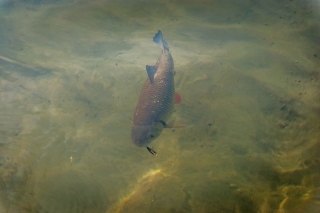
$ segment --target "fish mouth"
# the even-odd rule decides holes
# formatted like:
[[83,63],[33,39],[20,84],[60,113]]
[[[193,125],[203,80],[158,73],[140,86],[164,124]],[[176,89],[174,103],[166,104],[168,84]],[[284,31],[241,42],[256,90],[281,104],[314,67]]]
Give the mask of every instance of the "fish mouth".
[[139,147],[143,147],[148,145],[151,141],[152,140],[148,140],[148,138],[143,137],[139,137],[139,135],[131,135],[131,137],[133,144],[134,144]]
[[132,134],[131,135],[131,139],[134,145],[139,146],[137,147],[142,147],[143,145],[142,140],[137,137],[136,135]]
[[149,126],[147,126],[133,125],[131,131],[131,139],[134,144],[139,147],[142,147],[147,145],[152,141],[147,136],[151,130],[150,131],[151,127]]
[[132,137],[132,141],[136,146],[141,147],[148,145],[150,143],[147,141],[137,140],[133,138]]
[[140,144],[141,143],[137,141],[133,141],[133,142],[136,146],[141,147],[144,145]]

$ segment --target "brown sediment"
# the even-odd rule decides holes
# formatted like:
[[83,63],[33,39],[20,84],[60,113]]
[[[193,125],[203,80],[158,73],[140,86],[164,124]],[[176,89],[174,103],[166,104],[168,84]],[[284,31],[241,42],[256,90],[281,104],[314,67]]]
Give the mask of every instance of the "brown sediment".
[[[141,199],[145,199],[144,193],[150,193],[148,192],[152,191],[153,185],[157,183],[158,180],[159,182],[159,178],[164,175],[160,169],[156,169],[158,170],[151,170],[146,173],[139,179],[137,181],[134,185],[132,191],[118,202],[114,207],[107,211],[109,213],[116,213],[127,212],[123,210],[127,208],[131,208],[135,209],[137,207],[134,205],[141,205],[138,203],[136,203],[138,198],[138,201],[143,202]],[[146,202],[153,202],[152,198],[151,200],[146,200]]]

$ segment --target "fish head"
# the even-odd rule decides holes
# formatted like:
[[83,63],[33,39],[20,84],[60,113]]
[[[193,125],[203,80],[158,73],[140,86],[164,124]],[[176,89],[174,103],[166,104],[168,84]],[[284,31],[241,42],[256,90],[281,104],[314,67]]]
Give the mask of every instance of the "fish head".
[[155,122],[150,125],[133,125],[131,131],[131,138],[134,144],[140,147],[145,146],[146,146],[152,141],[160,135],[164,127],[164,125],[160,122]]

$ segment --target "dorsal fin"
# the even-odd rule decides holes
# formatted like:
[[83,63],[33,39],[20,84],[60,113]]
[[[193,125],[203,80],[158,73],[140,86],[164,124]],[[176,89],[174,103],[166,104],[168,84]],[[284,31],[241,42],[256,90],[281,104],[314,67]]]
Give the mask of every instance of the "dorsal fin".
[[157,70],[157,67],[156,66],[152,66],[146,65],[146,69],[151,85],[154,81],[154,76]]

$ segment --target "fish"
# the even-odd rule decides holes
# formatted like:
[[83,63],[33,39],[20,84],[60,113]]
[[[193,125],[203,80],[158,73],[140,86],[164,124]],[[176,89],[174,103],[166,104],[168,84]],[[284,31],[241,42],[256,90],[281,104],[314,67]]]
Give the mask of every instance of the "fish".
[[146,145],[147,150],[152,154],[157,156],[157,155],[156,151],[151,148],[147,146]]
[[148,77],[144,84],[140,94],[140,96],[134,112],[131,129],[131,139],[134,144],[139,147],[146,147],[151,154],[155,154],[157,153],[153,150],[146,146],[157,138],[162,133],[163,129],[167,127],[167,123],[174,111],[175,88],[174,83],[174,61],[169,51],[169,47],[167,43],[163,38],[162,32],[159,30],[153,38],[153,41],[161,47],[161,53],[155,65],[153,66],[146,65],[146,69]]

